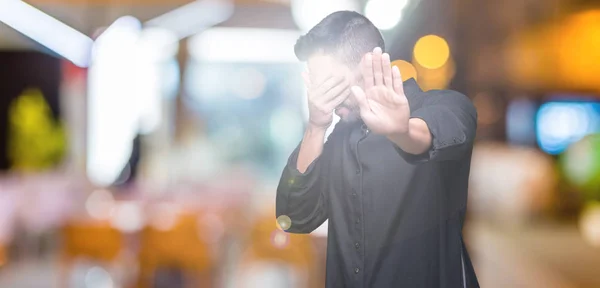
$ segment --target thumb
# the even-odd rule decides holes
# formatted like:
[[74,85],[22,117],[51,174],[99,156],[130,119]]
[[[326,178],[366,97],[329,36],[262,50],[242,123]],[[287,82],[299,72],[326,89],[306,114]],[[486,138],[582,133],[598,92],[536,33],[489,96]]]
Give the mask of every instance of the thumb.
[[358,103],[359,107],[361,111],[369,111],[371,110],[367,100],[366,95],[362,88],[361,88],[357,86],[354,86],[350,88],[355,97]]
[[365,93],[360,87],[354,85],[351,89],[356,98],[359,105],[360,114],[362,119],[367,126],[372,127],[372,125],[377,122],[376,117],[370,107],[369,102]]

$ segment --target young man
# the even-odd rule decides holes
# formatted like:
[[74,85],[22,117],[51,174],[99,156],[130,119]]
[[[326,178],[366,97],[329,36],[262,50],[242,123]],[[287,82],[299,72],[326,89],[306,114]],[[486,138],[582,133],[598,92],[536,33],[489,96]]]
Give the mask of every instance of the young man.
[[[366,17],[354,12],[342,11],[331,14],[298,40],[294,50],[299,60],[308,62],[308,72],[304,77],[308,88],[309,122],[301,144],[291,155],[282,175],[277,191],[276,208],[277,220],[283,229],[292,233],[310,233],[329,218],[326,287],[478,287],[478,283],[462,237],[462,229],[466,208],[469,171],[477,120],[476,110],[468,98],[458,92],[443,90],[422,91],[413,79],[402,82],[399,69],[391,67],[389,54],[383,52],[384,42],[378,29]],[[325,131],[331,124],[333,111],[342,118],[325,143]]]

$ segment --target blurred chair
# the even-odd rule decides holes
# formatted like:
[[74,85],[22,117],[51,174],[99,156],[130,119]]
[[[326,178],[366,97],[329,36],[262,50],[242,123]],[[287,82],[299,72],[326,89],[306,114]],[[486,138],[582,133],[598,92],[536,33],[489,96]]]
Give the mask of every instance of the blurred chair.
[[140,270],[138,283],[138,287],[154,287],[154,277],[158,269],[177,269],[186,273],[186,279],[187,287],[212,287],[212,273],[213,266],[208,244],[200,236],[202,232],[198,224],[198,214],[187,212],[182,212],[175,216],[172,225],[157,227],[153,225],[149,225],[144,228],[140,236],[140,241],[139,264]]
[[108,221],[90,221],[88,222],[69,222],[63,227],[62,232],[63,243],[61,259],[61,287],[67,287],[70,273],[76,260],[83,259],[90,260],[108,266],[115,264],[118,260],[120,254],[123,250],[124,244],[123,236],[120,231],[112,227]]
[[7,248],[4,243],[0,243],[0,269],[6,265],[8,260],[7,249]]
[[[237,280],[243,285],[237,287],[250,287],[257,285],[267,288],[263,285],[269,285],[291,287],[321,287],[325,283],[320,283],[317,271],[317,253],[310,235],[303,235],[286,233],[278,227],[273,213],[266,213],[262,216],[252,225],[248,241],[245,246],[239,268],[241,273]],[[253,274],[266,273],[263,277],[257,279],[272,284],[260,283],[251,283],[259,275],[249,275],[250,270]],[[277,280],[287,282],[274,284],[269,278],[283,277],[288,278]],[[254,271],[261,266],[262,271]]]

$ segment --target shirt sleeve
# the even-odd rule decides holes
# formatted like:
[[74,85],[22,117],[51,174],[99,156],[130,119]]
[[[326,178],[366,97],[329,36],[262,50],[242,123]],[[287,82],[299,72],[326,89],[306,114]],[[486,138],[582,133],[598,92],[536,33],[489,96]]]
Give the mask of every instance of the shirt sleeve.
[[309,233],[317,228],[328,218],[327,207],[327,199],[326,194],[323,188],[322,181],[326,173],[325,169],[320,169],[324,160],[325,146],[322,154],[310,164],[306,171],[302,173],[297,170],[297,160],[300,148],[300,144],[292,153],[284,169],[277,189],[276,204],[276,216],[281,226],[285,226],[280,222],[290,221],[289,228],[282,227],[288,232],[295,233]]
[[419,155],[410,154],[404,151],[397,146],[395,147],[399,154],[409,163],[421,163],[429,161],[439,161],[458,160],[465,156],[472,149],[477,127],[477,113],[475,108],[470,99],[464,95],[454,91],[446,90],[443,91],[437,90],[436,91],[426,92],[426,98],[422,107],[416,110],[411,113],[411,118],[419,118],[425,121],[432,136],[432,144],[429,150]]

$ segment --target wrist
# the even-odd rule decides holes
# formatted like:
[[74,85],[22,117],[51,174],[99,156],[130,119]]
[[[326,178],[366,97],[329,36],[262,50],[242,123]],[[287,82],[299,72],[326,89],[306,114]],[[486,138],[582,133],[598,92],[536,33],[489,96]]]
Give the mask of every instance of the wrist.
[[405,143],[410,139],[410,135],[408,129],[405,131],[395,132],[387,135],[387,138],[391,140],[393,142],[399,145],[403,143]]
[[427,124],[424,120],[417,118],[411,118],[408,124],[406,129],[401,131],[390,134],[387,137],[399,147],[399,148],[408,153],[418,155],[425,152],[430,148],[432,141],[432,136]]
[[410,129],[411,123],[410,118],[405,125],[404,127],[397,129],[386,136],[391,140],[404,141],[410,138]]
[[309,123],[306,129],[306,132],[311,134],[322,133],[324,134],[329,127],[329,125],[325,126],[321,125],[317,125],[309,122]]

